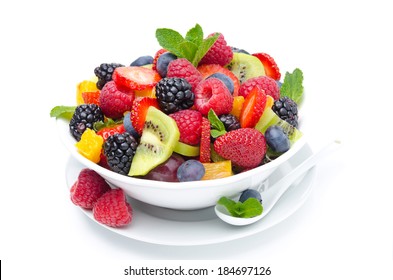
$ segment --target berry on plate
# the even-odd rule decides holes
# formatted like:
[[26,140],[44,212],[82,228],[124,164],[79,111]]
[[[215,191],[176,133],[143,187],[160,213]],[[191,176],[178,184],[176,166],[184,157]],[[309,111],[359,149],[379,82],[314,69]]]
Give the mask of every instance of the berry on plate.
[[168,78],[175,77],[179,78],[183,78],[187,80],[191,86],[193,91],[194,91],[196,87],[202,79],[202,76],[200,72],[195,68],[193,64],[186,59],[184,58],[180,58],[172,61],[168,65],[166,77]]
[[267,76],[260,76],[249,79],[242,84],[239,90],[239,95],[246,97],[255,86],[258,85],[264,90],[266,94],[271,96],[276,100],[278,100],[280,96],[280,90],[275,80]]
[[85,168],[80,171],[77,180],[71,188],[70,193],[71,201],[76,205],[86,209],[92,209],[98,198],[111,189],[109,185],[98,173],[93,170]]
[[102,63],[102,64],[94,69],[94,73],[98,79],[96,83],[96,87],[101,90],[107,82],[112,81],[114,70],[119,67],[123,67],[124,65],[117,63]]
[[143,134],[142,133],[148,108],[152,106],[158,109],[159,108],[158,103],[156,98],[148,97],[143,97],[135,100],[133,105],[132,108],[130,117],[131,119],[132,126],[139,135]]
[[267,98],[264,90],[260,88],[257,84],[249,93],[245,99],[240,115],[240,123],[241,127],[254,127],[257,123],[262,115],[265,108]]
[[232,80],[233,84],[233,91],[232,95],[237,97],[240,84],[239,79],[229,70],[218,64],[205,64],[198,67],[198,71],[201,73],[203,78],[205,79],[212,76],[213,75],[222,74],[228,77]]
[[265,53],[254,53],[252,55],[258,58],[262,63],[264,67],[265,73],[267,76],[277,81],[279,81],[281,77],[280,71],[274,59],[269,55]]
[[[218,38],[202,59],[199,64],[201,65],[204,64],[218,64],[222,66],[226,65],[232,60],[233,56],[233,52],[230,46],[228,46],[224,38],[223,34],[219,34]],[[212,33],[207,37],[211,37],[217,33]]]
[[135,96],[133,91],[128,89],[118,87],[118,86],[114,81],[110,81],[102,88],[100,96],[100,101],[99,99],[101,109],[105,116],[111,118],[116,119],[121,118],[126,111],[130,111],[134,100]]
[[210,143],[210,123],[208,119],[204,117],[202,119],[201,135],[200,148],[200,156],[199,160],[203,163],[209,163],[211,158],[210,154],[211,150]]
[[130,90],[144,90],[153,88],[155,85],[161,78],[157,71],[145,67],[139,66],[130,66],[128,67],[120,67],[116,68],[113,74],[113,79],[118,86],[126,88]]
[[93,211],[93,215],[96,221],[108,226],[113,227],[122,227],[127,225],[131,223],[132,219],[132,209],[131,205],[127,202],[125,194],[122,189],[111,189],[102,195],[97,201],[94,206]]
[[236,130],[231,131],[217,138],[214,143],[214,149],[217,153],[219,155],[226,159],[231,160],[234,165],[241,168],[253,168],[258,166],[262,161],[265,155],[266,151],[266,143],[265,138],[263,134],[257,130],[252,128],[241,128]]
[[201,135],[202,115],[199,111],[188,109],[182,110],[169,115],[176,121],[180,134],[180,141],[187,144],[192,145],[198,145],[200,142]]

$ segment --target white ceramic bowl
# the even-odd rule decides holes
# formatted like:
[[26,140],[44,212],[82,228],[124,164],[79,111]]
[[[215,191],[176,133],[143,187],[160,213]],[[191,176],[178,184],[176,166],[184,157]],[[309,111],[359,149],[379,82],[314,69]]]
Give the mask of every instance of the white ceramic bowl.
[[305,143],[305,136],[301,137],[287,152],[276,159],[266,164],[248,171],[225,178],[202,181],[184,182],[180,183],[174,182],[164,182],[135,178],[121,175],[106,169],[92,162],[79,154],[75,146],[76,140],[70,135],[68,122],[59,118],[57,121],[57,127],[62,141],[73,157],[86,167],[94,170],[102,176],[110,183],[124,190],[126,194],[136,199],[152,205],[179,210],[191,210],[205,208],[215,205],[218,199],[222,196],[231,196],[248,188],[256,188],[263,183],[276,168],[296,154]]

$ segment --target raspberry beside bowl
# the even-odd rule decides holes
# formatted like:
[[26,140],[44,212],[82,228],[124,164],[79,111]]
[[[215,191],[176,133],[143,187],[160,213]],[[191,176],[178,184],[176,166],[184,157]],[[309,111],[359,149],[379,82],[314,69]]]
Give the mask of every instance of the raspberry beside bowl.
[[266,164],[248,171],[225,178],[212,180],[187,182],[178,183],[172,182],[164,182],[135,178],[121,175],[106,169],[92,162],[79,154],[75,146],[76,141],[69,132],[68,121],[61,119],[57,119],[57,128],[62,141],[73,157],[86,167],[94,170],[98,173],[114,186],[121,188],[131,197],[146,203],[161,207],[179,210],[194,210],[214,206],[221,196],[231,196],[248,188],[255,188],[262,184],[280,165],[288,160],[298,152],[306,142],[304,136],[299,139],[288,151],[276,159]]

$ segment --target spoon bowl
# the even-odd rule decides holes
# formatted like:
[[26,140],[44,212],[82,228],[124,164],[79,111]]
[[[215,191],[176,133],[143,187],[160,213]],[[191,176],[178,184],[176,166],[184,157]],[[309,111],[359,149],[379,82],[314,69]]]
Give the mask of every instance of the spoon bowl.
[[[215,207],[215,212],[218,217],[225,222],[232,225],[239,226],[243,226],[251,224],[257,222],[269,213],[273,209],[274,205],[278,202],[281,197],[296,180],[305,175],[307,171],[313,167],[322,159],[333,152],[339,147],[341,142],[336,139],[328,144],[320,150],[309,157],[301,163],[267,190],[261,193],[263,204],[262,202],[263,210],[262,214],[254,217],[248,218],[234,217],[230,215],[226,208],[222,205],[217,204]],[[241,195],[239,194],[237,198],[233,198],[236,200]]]

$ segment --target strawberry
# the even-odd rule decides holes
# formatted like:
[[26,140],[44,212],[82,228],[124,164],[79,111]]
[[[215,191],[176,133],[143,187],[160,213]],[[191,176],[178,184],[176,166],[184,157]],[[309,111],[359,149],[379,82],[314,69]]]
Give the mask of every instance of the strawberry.
[[101,223],[108,226],[113,227],[121,227],[129,224],[132,220],[132,208],[130,204],[126,200],[125,192],[121,189],[112,189],[100,197],[95,204],[93,210],[93,215],[96,220]]
[[109,118],[117,119],[123,117],[124,112],[130,111],[134,100],[135,96],[133,91],[128,89],[118,87],[114,81],[110,81],[105,84],[101,91],[99,100],[101,109],[105,116]]
[[265,108],[267,97],[264,90],[257,84],[249,93],[245,99],[240,115],[240,124],[242,128],[249,127],[254,127],[259,120],[262,115]]
[[200,159],[199,159],[202,163],[206,163],[210,162],[210,149],[211,151],[210,142],[210,123],[208,119],[204,117],[203,116],[202,121],[201,135],[200,146]]
[[233,95],[234,97],[238,95],[238,92],[240,85],[239,79],[229,70],[218,64],[205,64],[203,65],[202,65],[197,68],[198,70],[201,74],[204,79],[205,79],[211,75],[217,73],[221,73],[229,77],[233,82],[234,88]]
[[142,133],[148,108],[152,106],[156,107],[158,110],[159,106],[156,98],[148,97],[143,97],[135,100],[133,105],[132,108],[130,118],[131,118],[131,122],[133,127],[140,136]]
[[169,78],[173,77],[182,78],[186,79],[190,84],[192,88],[192,91],[194,91],[196,87],[202,79],[202,76],[200,72],[195,68],[193,64],[186,59],[184,58],[179,58],[170,62],[168,66],[167,71],[166,77]]
[[202,115],[199,111],[188,109],[184,109],[169,115],[171,117],[175,120],[180,132],[180,141],[187,144],[192,145],[197,145],[200,143],[201,133],[202,119]]
[[130,66],[128,67],[120,67],[116,68],[113,74],[112,78],[119,87],[123,87],[132,90],[144,90],[153,88],[155,85],[161,78],[157,71],[147,68],[140,66]]
[[257,130],[253,128],[241,128],[236,130],[230,131],[223,135],[217,138],[214,143],[214,149],[218,154],[224,158],[232,161],[233,165],[242,168],[253,168],[258,166],[262,161],[265,155],[266,151],[266,143],[265,138],[263,134]]
[[99,103],[100,91],[98,90],[96,91],[94,91],[82,92],[82,97],[85,105],[86,104],[95,104],[99,106],[101,104]]
[[251,78],[242,83],[239,90],[239,95],[240,95],[246,98],[250,91],[257,85],[258,85],[265,91],[266,95],[270,95],[275,99],[273,100],[278,100],[280,96],[280,90],[275,80],[267,76],[256,76],[258,77]]
[[98,135],[102,136],[105,141],[108,137],[117,133],[121,133],[120,134],[126,131],[123,124],[118,124],[113,126],[101,128],[98,132],[97,130],[97,135]]
[[85,168],[80,171],[77,181],[75,182],[70,191],[71,201],[76,205],[82,207],[86,209],[92,209],[99,197],[111,189],[109,185],[98,173],[91,169]]
[[256,53],[252,55],[258,58],[262,63],[264,67],[265,73],[268,77],[270,77],[275,80],[279,81],[281,77],[280,71],[274,59],[269,55],[265,53]]

